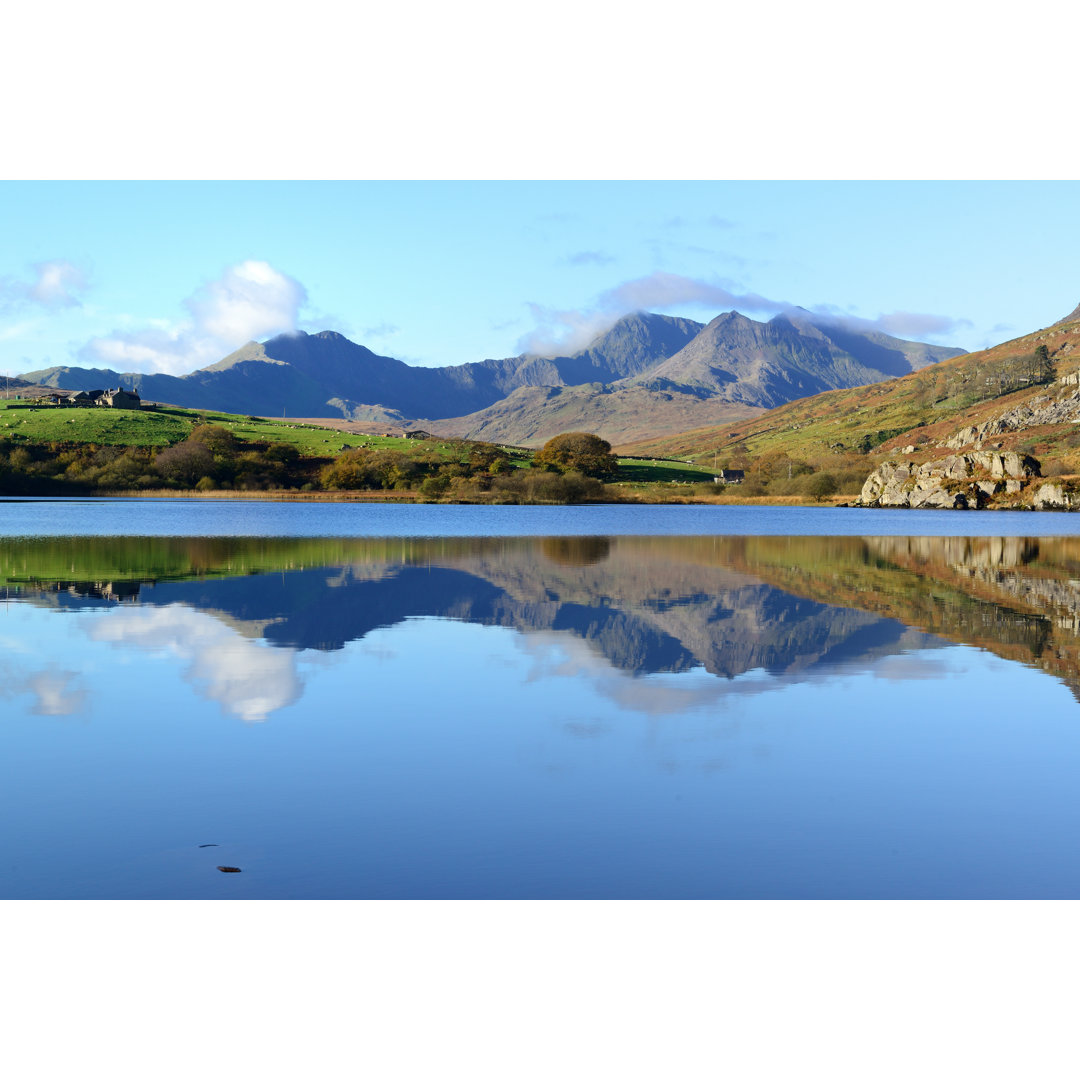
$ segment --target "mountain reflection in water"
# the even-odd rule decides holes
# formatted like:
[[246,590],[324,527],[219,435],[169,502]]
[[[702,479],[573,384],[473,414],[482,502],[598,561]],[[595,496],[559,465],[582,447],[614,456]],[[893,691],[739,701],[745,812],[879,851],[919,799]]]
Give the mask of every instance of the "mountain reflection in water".
[[577,639],[613,669],[635,676],[700,670],[729,681],[758,670],[787,681],[900,653],[941,647],[946,641],[972,645],[1056,675],[1080,697],[1080,541],[1069,538],[739,537],[490,538],[436,539],[66,538],[0,541],[0,572],[7,599],[61,609],[106,609],[111,613],[89,631],[94,639],[151,650],[170,650],[188,663],[191,674],[230,714],[255,721],[300,698],[304,688],[293,661],[298,650],[331,652],[409,619],[434,618]]

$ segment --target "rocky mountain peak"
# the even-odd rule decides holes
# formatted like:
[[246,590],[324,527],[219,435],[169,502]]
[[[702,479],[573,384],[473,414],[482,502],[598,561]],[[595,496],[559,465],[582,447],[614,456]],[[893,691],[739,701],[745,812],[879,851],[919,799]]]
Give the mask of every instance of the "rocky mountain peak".
[[1078,304],[1074,310],[1066,316],[1058,321],[1055,325],[1059,325],[1076,321],[1080,321],[1080,304]]

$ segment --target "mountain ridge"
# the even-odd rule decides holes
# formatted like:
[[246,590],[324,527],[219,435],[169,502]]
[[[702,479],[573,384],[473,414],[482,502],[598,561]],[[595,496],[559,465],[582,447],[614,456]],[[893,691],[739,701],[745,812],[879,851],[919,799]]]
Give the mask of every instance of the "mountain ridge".
[[564,430],[591,430],[619,446],[647,437],[646,428],[671,433],[753,417],[767,409],[829,390],[863,386],[891,379],[963,354],[963,350],[906,341],[875,331],[857,331],[798,312],[785,312],[762,324],[733,310],[717,316],[677,353],[640,373],[601,386],[581,385],[542,396],[519,391],[476,413],[450,419],[429,417],[423,423],[438,434],[535,445]]
[[104,368],[55,367],[23,374],[22,379],[53,387],[79,391],[124,384],[145,398],[189,408],[269,416],[290,415],[399,424],[419,423],[444,433],[472,437],[477,430],[500,431],[500,441],[529,444],[552,426],[532,413],[560,398],[566,423],[621,440],[749,416],[773,405],[827,389],[874,383],[963,352],[956,349],[906,341],[883,334],[842,328],[795,310],[762,324],[732,310],[707,323],[646,312],[627,314],[576,354],[551,357],[528,354],[439,368],[415,367],[351,341],[337,331],[297,332],[246,344],[215,363],[183,376],[119,372]]
[[23,374],[28,382],[62,389],[85,390],[121,384],[137,390],[142,397],[190,408],[215,408],[233,412],[279,415],[284,407],[292,415],[329,416],[362,419],[378,411],[410,418],[462,415],[493,404],[521,386],[570,385],[593,381],[607,382],[639,373],[677,351],[703,327],[692,320],[647,313],[627,315],[583,350],[570,356],[543,357],[530,354],[439,368],[414,367],[392,357],[382,356],[334,331],[282,334],[262,343],[251,341],[215,363],[183,376],[154,373],[122,373],[111,369],[58,366]]

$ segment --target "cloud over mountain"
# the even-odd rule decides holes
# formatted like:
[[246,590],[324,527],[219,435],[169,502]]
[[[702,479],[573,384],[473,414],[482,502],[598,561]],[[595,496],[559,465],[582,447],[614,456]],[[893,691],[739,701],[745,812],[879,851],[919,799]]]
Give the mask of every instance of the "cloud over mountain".
[[92,339],[79,352],[79,360],[94,365],[133,371],[183,373],[216,361],[246,342],[296,330],[300,308],[308,301],[304,285],[263,261],[250,260],[228,267],[220,278],[201,287],[183,302],[190,316],[177,322],[163,322],[132,331],[114,331],[111,335]]
[[816,322],[831,322],[847,328],[868,331],[876,331],[903,338],[911,339],[940,338],[972,327],[971,320],[957,319],[947,316],[924,313],[898,311],[881,315],[874,319],[868,319],[855,316],[828,305],[817,305],[811,310]]
[[[533,303],[527,305],[537,327],[518,341],[521,351],[540,356],[551,356],[571,354],[585,347],[592,339],[608,330],[623,316],[631,312],[691,306],[714,311],[718,309],[772,315],[798,308],[793,302],[766,297],[750,291],[739,291],[733,282],[711,281],[658,270],[650,274],[623,282],[601,293],[589,308],[560,310]],[[852,315],[833,305],[819,304],[803,311],[813,317],[863,331],[872,330],[907,338],[942,337],[971,325],[970,321],[943,315],[898,311],[868,319]]]

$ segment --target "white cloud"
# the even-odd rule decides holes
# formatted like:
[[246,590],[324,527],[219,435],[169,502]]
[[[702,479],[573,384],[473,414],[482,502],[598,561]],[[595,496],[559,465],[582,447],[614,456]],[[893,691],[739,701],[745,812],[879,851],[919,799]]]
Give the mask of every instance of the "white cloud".
[[364,328],[361,332],[361,336],[367,338],[376,338],[392,336],[398,333],[400,329],[397,325],[385,321],[381,323]]
[[568,677],[588,686],[596,693],[624,710],[652,716],[682,715],[689,711],[723,702],[730,697],[761,693],[776,689],[785,684],[783,676],[762,680],[744,677],[731,680],[703,674],[683,673],[677,676],[659,676],[643,677],[617,667],[591,644],[566,631],[538,631],[519,635],[514,642],[533,661],[526,681]]
[[521,351],[543,356],[573,353],[588,346],[596,337],[611,328],[618,319],[634,311],[650,311],[691,306],[714,312],[736,310],[766,317],[795,310],[816,321],[825,320],[858,329],[879,331],[901,337],[940,337],[971,326],[970,322],[940,315],[896,311],[873,319],[860,318],[843,312],[835,306],[820,304],[807,311],[788,301],[769,298],[753,292],[739,291],[733,283],[700,279],[663,271],[656,271],[651,274],[624,282],[600,294],[591,307],[575,310],[557,310],[533,303],[527,305],[537,327],[518,342]]
[[77,306],[81,303],[80,296],[87,288],[86,274],[77,265],[65,260],[54,260],[34,265],[37,279],[29,288],[30,299],[48,308]]
[[207,285],[186,303],[200,331],[227,342],[241,343],[295,328],[299,309],[306,299],[306,292],[300,283],[276,270],[264,261],[248,260],[227,269],[222,278]]
[[834,322],[848,328],[882,332],[889,335],[908,339],[923,340],[927,338],[947,336],[963,329],[970,329],[973,325],[969,320],[934,314],[899,311],[880,315],[874,319],[866,319],[842,312],[829,305],[817,305],[811,313],[817,322]]
[[609,264],[615,261],[614,257],[602,251],[594,250],[587,250],[583,251],[579,251],[568,256],[566,262],[571,266],[594,265],[604,265]]
[[39,320],[33,319],[17,323],[13,323],[0,329],[0,341],[11,340],[16,340],[26,334],[33,329],[39,324]]
[[139,330],[115,330],[111,335],[91,340],[79,352],[80,363],[136,371],[184,374],[218,361],[246,342],[296,330],[300,310],[308,297],[302,284],[263,261],[250,260],[228,267],[219,279],[205,285],[183,302],[190,317],[171,324],[155,319]]
[[32,265],[33,276],[31,280],[21,280],[10,278],[0,279],[0,310],[14,311],[36,306],[51,310],[81,306],[81,297],[88,287],[88,279],[84,270],[68,260],[58,259]]
[[595,337],[609,329],[621,317],[632,312],[684,306],[705,307],[714,311],[736,308],[747,311],[775,313],[792,307],[789,303],[773,301],[752,293],[739,293],[721,283],[710,282],[664,271],[656,271],[649,275],[624,282],[602,293],[592,307],[580,310],[557,310],[534,304],[527,305],[538,327],[519,342],[522,351],[542,355],[555,355],[575,352],[587,346]]
[[302,681],[296,669],[296,650],[263,646],[241,635],[212,616],[180,605],[171,605],[161,608],[141,608],[113,613],[93,625],[90,635],[93,640],[133,646],[153,653],[167,653],[188,662],[183,676],[205,697],[218,702],[225,713],[247,722],[262,722],[273,712],[298,700],[302,691]]

